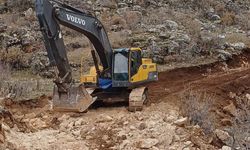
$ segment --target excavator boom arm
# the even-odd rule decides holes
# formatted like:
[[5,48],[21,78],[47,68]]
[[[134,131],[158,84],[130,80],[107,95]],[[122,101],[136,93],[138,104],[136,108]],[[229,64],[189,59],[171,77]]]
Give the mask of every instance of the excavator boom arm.
[[68,60],[63,39],[61,33],[60,27],[58,23],[54,18],[55,15],[53,6],[49,1],[45,0],[36,0],[36,11],[41,30],[44,38],[44,41],[45,45],[51,65],[56,65],[58,69],[59,73],[58,76],[58,80],[64,80],[62,81],[58,81],[57,85],[61,87],[58,88],[63,91],[63,90],[67,90],[67,86],[72,82],[71,69]]
[[95,17],[87,13],[74,8],[68,5],[52,0],[36,0],[36,11],[37,15],[44,38],[46,47],[51,64],[57,66],[59,73],[60,83],[72,83],[72,78],[71,71],[65,48],[60,27],[60,24],[84,34],[91,42],[96,50],[104,69],[103,74],[102,72],[102,77],[107,78],[111,78],[112,54],[113,52],[106,32],[103,26],[99,20]]
[[66,110],[83,112],[95,101],[88,92],[83,85],[77,86],[74,85],[72,77],[72,73],[68,59],[60,27],[60,24],[77,31],[83,33],[90,41],[93,45],[99,57],[103,67],[103,70],[100,74],[100,78],[106,78],[110,79],[112,74],[112,58],[113,52],[110,45],[107,34],[101,23],[98,19],[87,13],[74,8],[68,5],[58,2],[54,0],[36,0],[36,11],[40,26],[44,39],[45,45],[51,65],[57,66],[59,72],[58,77],[55,82],[56,85],[54,89],[53,100],[53,109],[66,111]]

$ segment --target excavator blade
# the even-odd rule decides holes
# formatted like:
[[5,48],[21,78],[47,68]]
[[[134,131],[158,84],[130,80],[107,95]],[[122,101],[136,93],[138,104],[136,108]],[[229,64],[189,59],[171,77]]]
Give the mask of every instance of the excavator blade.
[[74,87],[74,86],[70,88],[68,93],[62,93],[58,92],[58,88],[56,86],[54,87],[53,100],[52,106],[54,111],[61,111],[80,112],[86,112],[89,107],[95,102],[96,98],[93,98],[83,85],[79,85],[81,86]]

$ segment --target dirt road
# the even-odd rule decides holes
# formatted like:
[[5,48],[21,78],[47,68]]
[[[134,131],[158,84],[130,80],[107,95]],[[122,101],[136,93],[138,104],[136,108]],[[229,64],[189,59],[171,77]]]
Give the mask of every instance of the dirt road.
[[183,68],[176,69],[165,72],[160,73],[159,82],[151,84],[149,87],[151,103],[155,103],[163,101],[167,101],[175,105],[179,103],[175,99],[180,96],[185,89],[190,88],[211,94],[215,94],[218,101],[223,100],[225,101],[228,97],[229,92],[233,92],[237,93],[240,92],[244,92],[249,93],[250,77],[250,50],[246,50],[245,53],[239,56],[234,56],[234,58],[226,63],[217,62],[217,63],[199,66]]

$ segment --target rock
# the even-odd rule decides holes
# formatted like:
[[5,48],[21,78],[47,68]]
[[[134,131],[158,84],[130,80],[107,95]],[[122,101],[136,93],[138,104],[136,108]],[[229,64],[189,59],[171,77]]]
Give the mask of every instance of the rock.
[[221,120],[221,124],[225,126],[230,126],[234,123],[230,120],[231,119],[225,118]]
[[160,38],[164,40],[170,38],[170,34],[168,33],[161,32],[159,35],[159,39]]
[[215,14],[211,16],[211,20],[214,21],[222,20],[220,19],[222,18],[218,15]]
[[32,17],[33,15],[34,17],[34,12],[32,8],[30,8],[24,12],[24,16],[28,19]]
[[133,6],[133,11],[140,11],[141,13],[142,9],[141,6],[137,5]]
[[99,116],[96,120],[97,123],[107,122],[111,122],[113,119],[111,116],[103,114],[99,115]]
[[103,7],[106,7],[112,9],[116,9],[117,7],[116,1],[114,0],[99,0],[95,3],[97,3]]
[[35,41],[34,37],[28,34],[27,34],[23,36],[21,41],[22,43],[21,42],[22,46],[26,46],[33,45],[31,44]]
[[160,150],[160,149],[154,146],[150,149],[153,150]]
[[123,124],[124,126],[125,124],[125,126],[129,124],[128,120],[127,122],[126,120]]
[[132,130],[136,130],[136,127],[132,125],[128,127],[130,128],[128,129]]
[[30,119],[28,123],[29,123],[30,127],[34,129],[43,129],[47,127],[47,126],[46,122],[43,121],[39,118],[33,118],[35,119]]
[[174,124],[178,126],[185,126],[188,122],[188,118],[186,117],[184,118],[182,118],[175,121]]
[[247,143],[250,143],[250,136],[248,137],[246,137],[245,140]]
[[160,33],[160,30],[156,28],[149,28],[148,31],[150,33]]
[[247,104],[250,108],[250,94],[246,94],[246,98],[243,100],[245,100],[245,104]]
[[[158,24],[160,25],[153,26],[156,28],[164,32],[165,32],[166,28],[167,27],[163,24]],[[171,33],[170,31],[169,34]]]
[[247,98],[249,102],[250,100],[250,94],[246,94],[246,98]]
[[232,115],[235,116],[237,115],[237,110],[236,106],[232,103],[229,105],[224,107],[223,109],[226,113],[227,112]]
[[228,146],[223,146],[221,150],[232,150],[232,148]]
[[141,122],[138,128],[139,130],[143,130],[147,128],[147,127],[146,123],[143,122],[142,124]]
[[173,116],[171,115],[169,116],[165,116],[163,119],[164,122],[170,123],[174,121],[175,120],[177,119]]
[[86,138],[86,136],[88,136],[89,129],[87,128],[83,128],[80,130],[80,134],[82,138]]
[[45,75],[49,75],[49,73],[54,74],[53,71],[54,70],[48,70],[49,64],[50,64],[49,59],[47,56],[47,53],[41,52],[36,52],[38,53],[33,53],[31,58],[29,60],[28,67],[29,65],[31,69],[33,74]]
[[11,131],[9,130],[11,130],[9,126],[3,123],[1,125],[2,130],[9,132]]
[[237,97],[236,93],[230,92],[229,95],[230,98],[233,99]]
[[107,141],[109,138],[109,136],[107,135],[103,135],[102,138],[102,140]]
[[164,23],[167,28],[171,30],[176,30],[178,28],[178,24],[175,22],[171,20],[165,20]]
[[226,60],[232,59],[232,54],[224,50],[218,50],[217,52],[219,53],[218,58],[223,60],[224,61],[228,61]]
[[0,33],[5,32],[7,28],[7,24],[6,26],[3,22],[0,22]]
[[89,140],[93,138],[92,136],[88,135],[86,136],[86,140]]
[[120,15],[125,15],[123,14],[129,11],[131,11],[129,7],[125,7],[117,9],[117,13]]
[[75,130],[77,131],[72,131],[72,134],[77,137],[80,137],[81,135],[81,130]]
[[172,142],[173,144],[174,138],[174,131],[170,131],[169,133],[164,133],[164,135],[161,135],[158,137],[159,141],[159,145],[161,145],[165,148],[169,147],[171,144]]
[[164,56],[154,55],[153,58],[153,62],[160,64],[164,64],[165,63],[164,60]]
[[191,38],[186,34],[177,34],[174,38],[176,39],[174,40],[180,44],[184,43],[189,44],[191,40]]
[[149,149],[158,144],[160,142],[156,139],[150,138],[146,139],[143,140],[143,139],[139,142],[140,144],[140,148],[145,149]]
[[75,121],[74,125],[77,126],[81,126],[83,124],[84,120],[82,118],[78,119],[77,121]]
[[230,133],[226,133],[228,132],[222,130],[216,129],[214,132],[217,137],[225,144],[227,144],[227,145],[232,143],[233,142],[233,138],[228,134]]
[[172,42],[168,45],[168,49],[169,53],[177,54],[180,53],[180,49],[181,49],[179,44],[177,42],[173,41],[170,41]]
[[131,27],[135,26],[136,25],[141,22],[142,18],[142,13],[138,11],[127,11],[124,13],[124,17],[125,19],[127,24]]
[[0,143],[4,143],[5,141],[5,135],[1,133],[0,134]]
[[4,5],[0,5],[0,14],[4,13],[8,11],[8,7]]
[[123,140],[121,144],[119,145],[119,149],[122,149],[120,150],[124,149],[126,149],[124,148],[132,142],[128,140]]
[[191,136],[191,139],[192,143],[199,147],[200,147],[201,150],[206,150],[215,149],[212,145],[206,144],[208,142],[206,142],[201,138],[198,136]]
[[118,8],[124,8],[129,6],[125,3],[118,3]]
[[174,139],[176,127],[171,125],[172,124],[169,124],[163,123],[162,128],[158,128],[159,124],[157,123],[152,129],[153,132],[155,132],[155,135],[154,133],[150,136],[156,137],[159,141],[157,148],[158,146],[161,149],[166,149],[173,143],[175,139]]
[[238,42],[240,43],[235,43],[230,45],[236,50],[242,50],[246,48],[246,45],[244,43]]

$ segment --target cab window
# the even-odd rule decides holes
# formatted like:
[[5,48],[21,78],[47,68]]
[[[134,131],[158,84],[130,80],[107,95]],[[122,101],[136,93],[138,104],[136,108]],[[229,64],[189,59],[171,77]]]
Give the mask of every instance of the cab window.
[[114,58],[114,80],[119,81],[128,81],[128,55],[127,51],[126,53],[122,53],[118,52],[119,53],[115,53]]

